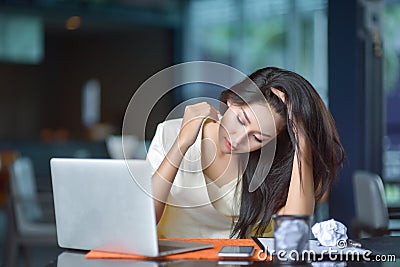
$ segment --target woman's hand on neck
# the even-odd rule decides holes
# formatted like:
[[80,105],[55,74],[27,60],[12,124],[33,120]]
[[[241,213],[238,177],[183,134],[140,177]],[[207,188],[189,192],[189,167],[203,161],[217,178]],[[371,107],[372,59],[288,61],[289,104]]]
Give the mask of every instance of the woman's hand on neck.
[[201,156],[203,171],[204,174],[212,180],[220,187],[224,185],[237,178],[238,174],[238,155],[230,154],[223,153],[220,147],[218,135],[220,126],[219,122],[206,121],[203,127],[202,143],[201,148]]

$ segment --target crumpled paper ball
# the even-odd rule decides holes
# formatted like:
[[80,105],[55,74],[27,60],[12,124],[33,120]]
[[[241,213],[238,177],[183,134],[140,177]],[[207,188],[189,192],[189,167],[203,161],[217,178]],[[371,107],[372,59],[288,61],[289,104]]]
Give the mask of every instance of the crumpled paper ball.
[[333,220],[335,219],[331,219],[329,220],[314,224],[314,225],[311,230],[316,239],[317,238],[321,245],[326,246],[337,246],[339,240],[346,240],[348,239],[347,232],[347,227],[343,224],[340,222]]

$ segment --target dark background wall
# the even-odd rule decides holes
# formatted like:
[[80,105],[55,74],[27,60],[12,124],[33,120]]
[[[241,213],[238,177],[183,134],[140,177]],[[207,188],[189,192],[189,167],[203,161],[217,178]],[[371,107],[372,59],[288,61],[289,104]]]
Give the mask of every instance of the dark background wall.
[[[46,30],[45,39],[45,59],[40,65],[29,65],[0,63],[0,124],[8,127],[0,127],[0,139],[13,140],[38,138],[41,130],[45,128],[56,129],[61,127],[68,130],[72,138],[85,138],[85,133],[81,121],[81,99],[82,89],[85,82],[92,78],[99,79],[101,86],[101,121],[109,123],[117,127],[117,131],[121,131],[123,115],[131,97],[137,88],[149,77],[165,67],[172,65],[173,56],[172,49],[173,32],[167,28],[133,26],[128,30],[121,31],[87,32],[61,32]],[[162,104],[156,108],[162,113],[169,109],[168,104]],[[149,122],[150,133],[154,130],[157,121]]]

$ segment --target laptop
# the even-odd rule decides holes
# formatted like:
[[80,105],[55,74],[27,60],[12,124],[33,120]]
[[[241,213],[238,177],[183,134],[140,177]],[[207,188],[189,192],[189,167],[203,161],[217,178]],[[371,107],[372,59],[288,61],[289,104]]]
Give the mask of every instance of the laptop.
[[157,234],[154,204],[152,194],[150,165],[144,160],[89,159],[53,158],[50,162],[56,222],[58,245],[63,248],[87,250],[96,250],[109,252],[130,253],[153,257],[161,256],[209,248],[213,247],[212,244],[166,240],[158,240]]

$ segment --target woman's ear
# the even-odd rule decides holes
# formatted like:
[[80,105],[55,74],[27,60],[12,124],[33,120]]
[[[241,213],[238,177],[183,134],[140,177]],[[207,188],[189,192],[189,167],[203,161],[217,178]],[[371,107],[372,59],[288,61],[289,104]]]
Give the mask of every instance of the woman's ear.
[[229,100],[228,99],[226,104],[229,108],[232,104],[230,100]]
[[285,93],[275,88],[271,88],[271,90],[276,96],[280,98],[282,102],[286,104],[286,97]]

